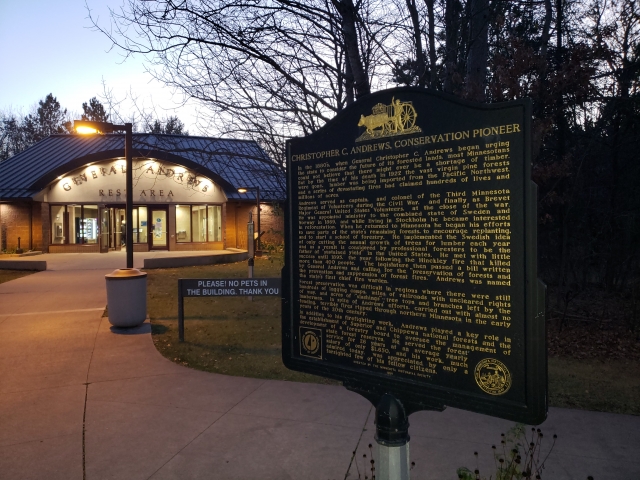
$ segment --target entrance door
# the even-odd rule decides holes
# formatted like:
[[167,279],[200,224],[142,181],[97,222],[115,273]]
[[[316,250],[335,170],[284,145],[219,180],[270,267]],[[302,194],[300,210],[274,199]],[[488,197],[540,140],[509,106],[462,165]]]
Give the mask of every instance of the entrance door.
[[149,232],[149,250],[168,249],[168,228],[167,217],[168,219],[167,209],[150,209],[149,221],[150,225]]
[[110,219],[110,208],[100,208],[99,216],[100,220],[100,232],[99,237],[100,247],[100,253],[108,253],[109,249],[110,229],[111,224]]
[[[112,214],[112,229],[111,248],[117,251],[121,250],[122,246],[124,246],[126,242],[125,234],[126,226],[125,217],[126,219],[126,210],[122,208],[117,208],[111,208]],[[134,235],[134,241],[135,239],[135,233]],[[135,229],[135,222],[134,227]]]

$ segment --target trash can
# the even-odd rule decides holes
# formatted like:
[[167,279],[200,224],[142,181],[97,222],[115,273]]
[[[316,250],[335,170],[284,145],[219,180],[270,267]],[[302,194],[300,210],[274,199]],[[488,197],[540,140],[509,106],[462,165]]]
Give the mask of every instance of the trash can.
[[108,318],[110,323],[116,327],[132,327],[140,325],[145,321],[147,314],[147,273],[134,268],[127,268],[125,269],[118,269],[109,274],[105,275],[106,280],[107,296]]

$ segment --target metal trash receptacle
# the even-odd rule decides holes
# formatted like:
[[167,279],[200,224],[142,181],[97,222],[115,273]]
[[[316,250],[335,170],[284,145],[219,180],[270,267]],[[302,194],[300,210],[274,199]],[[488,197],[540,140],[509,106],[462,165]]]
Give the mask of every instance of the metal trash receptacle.
[[147,316],[147,273],[134,268],[127,268],[123,269],[118,269],[109,274],[105,275],[107,292],[108,319],[111,324],[116,327],[132,327],[140,325],[144,322]]

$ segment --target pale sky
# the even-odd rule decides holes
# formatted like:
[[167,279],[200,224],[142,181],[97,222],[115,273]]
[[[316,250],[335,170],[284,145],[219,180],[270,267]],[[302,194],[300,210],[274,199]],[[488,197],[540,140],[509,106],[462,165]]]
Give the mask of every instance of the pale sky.
[[[195,127],[196,111],[195,106],[176,107],[182,98],[179,94],[173,95],[171,90],[152,79],[151,75],[144,71],[143,58],[130,58],[123,62],[122,54],[114,49],[109,52],[111,44],[103,34],[92,29],[84,0],[0,0],[0,110],[12,110],[16,113],[27,114],[34,105],[49,93],[53,93],[63,107],[78,117],[82,110],[82,103],[95,96],[99,98],[103,93],[102,79],[117,99],[124,99],[132,89],[143,108],[151,109],[154,105],[159,117],[176,114],[184,122],[191,134],[201,134]],[[117,9],[123,0],[86,0],[89,6],[101,25],[108,25],[109,19],[108,6]],[[119,107],[124,116],[134,109],[129,102]]]

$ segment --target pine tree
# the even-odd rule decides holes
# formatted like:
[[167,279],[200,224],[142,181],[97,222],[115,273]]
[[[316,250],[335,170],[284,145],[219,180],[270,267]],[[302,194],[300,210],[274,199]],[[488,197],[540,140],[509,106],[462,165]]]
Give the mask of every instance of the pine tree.
[[54,96],[50,93],[44,99],[39,101],[39,106],[35,113],[27,115],[24,120],[24,128],[26,140],[29,145],[33,144],[51,135],[71,132],[71,123],[68,119],[67,110],[62,108],[60,104]]
[[95,96],[88,101],[90,102],[82,104],[83,113],[80,120],[87,121],[108,122],[110,115],[106,113],[104,107],[99,100]]

